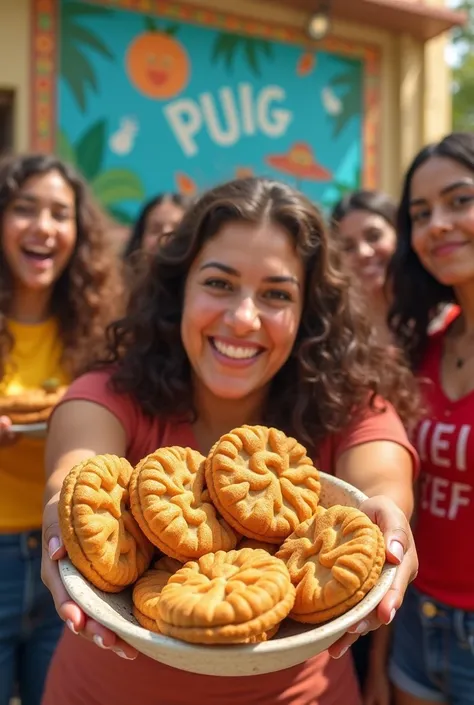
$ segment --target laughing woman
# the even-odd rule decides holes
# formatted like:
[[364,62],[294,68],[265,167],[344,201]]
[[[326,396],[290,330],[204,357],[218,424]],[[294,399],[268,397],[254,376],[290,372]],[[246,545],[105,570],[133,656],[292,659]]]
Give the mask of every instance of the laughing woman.
[[[285,185],[270,180],[250,179],[231,182],[206,193],[186,214],[174,234],[157,251],[150,268],[131,299],[127,316],[112,327],[108,365],[77,380],[53,415],[47,449],[48,482],[44,518],[43,579],[53,593],[57,609],[68,624],[53,661],[43,705],[131,705],[186,705],[193,697],[208,705],[359,705],[360,699],[348,648],[361,633],[392,621],[418,565],[407,516],[412,510],[412,476],[418,462],[391,400],[409,423],[415,408],[412,375],[371,340],[368,323],[353,309],[346,281],[334,267],[321,214],[304,196]],[[238,678],[207,677],[176,670],[143,656],[86,615],[65,593],[58,572],[57,559],[64,555],[58,526],[57,507],[59,489],[70,467],[94,454],[111,453],[126,457],[133,463],[160,446],[185,445],[206,453],[221,435],[244,423],[273,425],[296,437],[307,446],[319,467],[361,488],[370,497],[361,507],[380,524],[386,540],[387,560],[400,565],[394,585],[373,614],[330,649],[334,659],[326,652],[299,666],[268,675]],[[126,660],[117,667],[117,655]]]
[[[71,170],[55,158],[43,156],[27,156],[10,159],[0,166],[0,395],[6,397],[37,389],[53,377],[59,384],[67,384],[84,370],[92,356],[100,350],[104,326],[117,309],[119,286],[117,273],[106,247],[101,216],[90,200],[84,185]],[[44,440],[14,434],[10,418],[3,416],[0,420],[0,705],[8,705],[17,683],[23,705],[39,705],[49,663],[61,631],[62,623],[56,615],[53,602],[40,577],[42,499],[44,488]]]

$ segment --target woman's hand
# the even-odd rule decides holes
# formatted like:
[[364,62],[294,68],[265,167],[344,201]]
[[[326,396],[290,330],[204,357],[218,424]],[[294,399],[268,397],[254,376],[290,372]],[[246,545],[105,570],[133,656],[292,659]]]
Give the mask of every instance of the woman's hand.
[[329,648],[330,655],[334,658],[340,658],[347,650],[360,636],[376,629],[383,624],[391,624],[403,600],[405,592],[409,584],[416,576],[418,569],[418,560],[413,537],[409,523],[403,511],[389,498],[382,496],[375,496],[366,500],[361,504],[360,509],[369,516],[371,520],[379,526],[384,535],[386,548],[386,561],[398,566],[392,586],[374,611],[362,621],[355,625],[342,637]]
[[18,441],[21,436],[21,434],[16,433],[11,430],[12,423],[10,418],[7,416],[0,416],[0,447],[4,447],[9,446],[14,444]]
[[58,507],[59,493],[50,499],[45,508],[43,518],[43,538],[41,578],[52,594],[57,612],[72,632],[93,641],[98,646],[105,649],[110,649],[122,658],[133,659],[139,654],[136,650],[120,639],[117,635],[86,615],[78,605],[71,600],[65,589],[59,574],[57,561],[66,557],[66,551],[62,543],[58,518]]

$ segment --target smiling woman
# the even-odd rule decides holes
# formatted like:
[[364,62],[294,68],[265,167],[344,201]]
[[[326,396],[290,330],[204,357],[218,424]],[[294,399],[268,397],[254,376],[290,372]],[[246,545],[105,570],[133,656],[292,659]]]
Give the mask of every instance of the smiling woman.
[[[56,400],[54,390],[61,389],[84,370],[100,349],[104,327],[117,310],[120,290],[118,275],[107,246],[102,216],[90,199],[84,184],[67,166],[52,156],[24,156],[10,159],[0,165],[0,395],[5,409],[18,402],[34,408],[34,398],[40,393]],[[63,625],[55,613],[54,605],[40,579],[41,514],[44,485],[44,440],[31,437],[28,428],[23,437],[13,430],[11,417],[1,416],[0,424],[0,705],[8,704],[13,691],[15,678],[18,673],[22,705],[39,705],[48,665]]]
[[389,303],[385,286],[388,265],[395,250],[397,240],[395,227],[396,215],[396,204],[387,194],[375,191],[358,191],[347,195],[335,206],[332,215],[332,232],[341,250],[342,261],[352,275],[355,286],[360,289],[361,294],[368,306],[372,320],[377,329],[381,342],[390,342],[390,336],[387,326]]
[[[244,424],[275,426],[305,444],[319,467],[360,487],[371,498],[361,507],[380,524],[385,535],[387,559],[400,565],[392,590],[365,623],[356,626],[360,633],[392,620],[416,568],[416,555],[407,518],[412,506],[412,480],[417,461],[391,400],[409,424],[416,410],[416,395],[410,373],[371,339],[369,324],[349,300],[347,279],[340,273],[318,209],[300,193],[279,182],[263,179],[244,179],[224,184],[204,194],[188,211],[172,236],[161,244],[131,298],[127,315],[110,328],[108,354],[100,368],[76,381],[53,413],[47,449],[48,480],[44,518],[43,579],[52,591],[59,612],[70,628],[63,636],[51,669],[43,705],[128,705],[132,702],[184,705],[195,692],[200,702],[233,705],[360,705],[360,700],[348,648],[358,634],[346,634],[332,649],[333,661],[327,652],[300,666],[268,675],[240,678],[207,677],[172,669],[141,655],[135,660],[136,652],[119,637],[87,617],[65,592],[57,570],[57,559],[64,555],[57,526],[58,491],[70,467],[93,454],[112,453],[136,463],[145,455],[165,446],[185,446],[206,455],[221,436]],[[118,669],[112,651],[126,661]]]
[[[431,705],[435,703],[474,704],[474,573],[466,568],[463,541],[474,533],[474,514],[472,504],[474,488],[474,437],[473,432],[474,404],[474,134],[451,134],[440,142],[424,148],[415,158],[406,175],[399,214],[399,241],[391,268],[394,296],[392,319],[393,329],[423,383],[428,412],[414,434],[422,458],[420,495],[415,532],[420,559],[420,571],[395,624],[395,634],[390,673],[395,687],[397,705]],[[427,330],[439,304],[458,303],[454,313],[436,333],[429,336]]]

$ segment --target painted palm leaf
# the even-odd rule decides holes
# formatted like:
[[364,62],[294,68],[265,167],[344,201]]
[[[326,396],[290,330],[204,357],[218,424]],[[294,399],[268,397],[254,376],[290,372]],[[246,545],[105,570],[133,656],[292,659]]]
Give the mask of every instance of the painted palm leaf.
[[75,167],[76,165],[76,154],[74,145],[71,142],[68,136],[64,130],[59,129],[56,134],[56,152],[59,157],[67,163]]
[[104,156],[107,136],[107,128],[105,120],[101,119],[92,124],[84,134],[80,138],[76,144],[77,165],[81,173],[86,179],[91,181],[96,178],[101,169]]
[[119,222],[125,225],[130,225],[134,220],[121,204],[125,201],[143,201],[146,195],[141,178],[132,170],[125,168],[103,168],[108,130],[106,120],[98,120],[88,127],[84,133],[73,143],[64,129],[58,129],[56,151],[67,162],[75,166],[90,183],[91,188],[98,201]]
[[158,23],[155,17],[146,15],[144,19],[145,30],[148,32],[161,32],[168,35],[173,36],[178,32],[179,28],[179,24],[174,24],[161,27]]
[[130,170],[125,168],[109,169],[99,174],[91,183],[91,187],[98,200],[105,206],[109,208],[123,201],[142,201],[145,197],[144,187],[139,176]]
[[329,85],[336,90],[339,95],[342,105],[342,111],[334,117],[334,138],[338,137],[352,119],[361,115],[363,108],[363,85],[361,69],[359,65],[354,65],[350,69],[343,73],[338,75],[331,80]]
[[262,54],[268,59],[273,59],[273,48],[270,42],[262,39],[246,37],[238,34],[222,32],[217,35],[213,48],[211,59],[213,63],[217,63],[222,60],[230,73],[233,69],[236,56],[239,50],[242,50],[245,59],[249,68],[255,76],[260,77],[261,73],[260,66],[260,58]]
[[81,111],[84,112],[86,108],[88,90],[97,91],[97,81],[93,66],[87,55],[87,50],[95,53],[108,60],[113,60],[114,56],[98,34],[80,24],[79,20],[83,17],[104,17],[110,15],[110,9],[79,2],[70,2],[62,5],[60,20],[60,65],[61,75],[68,86]]

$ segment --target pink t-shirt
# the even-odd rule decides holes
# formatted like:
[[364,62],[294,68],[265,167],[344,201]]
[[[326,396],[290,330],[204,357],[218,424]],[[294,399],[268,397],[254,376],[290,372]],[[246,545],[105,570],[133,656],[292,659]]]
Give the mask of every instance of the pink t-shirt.
[[[66,629],[52,661],[42,705],[188,705],[193,702],[209,705],[342,705],[361,705],[350,653],[338,660],[332,660],[326,652],[296,667],[275,673],[256,676],[233,678],[202,676],[171,668],[140,654],[135,661],[124,661],[112,653],[102,650]],[[108,388],[109,372],[102,371],[85,375],[72,384],[62,403],[74,399],[94,402],[108,409],[122,423],[127,439],[127,457],[133,465],[158,447],[175,445],[197,447],[191,424],[145,416],[134,399],[127,395],[118,395]],[[338,437],[329,438],[321,447],[317,465],[322,470],[333,473],[337,459],[345,450],[365,442],[380,440],[394,441],[411,452],[416,469],[417,457],[393,408],[388,404],[383,414],[367,413]]]

